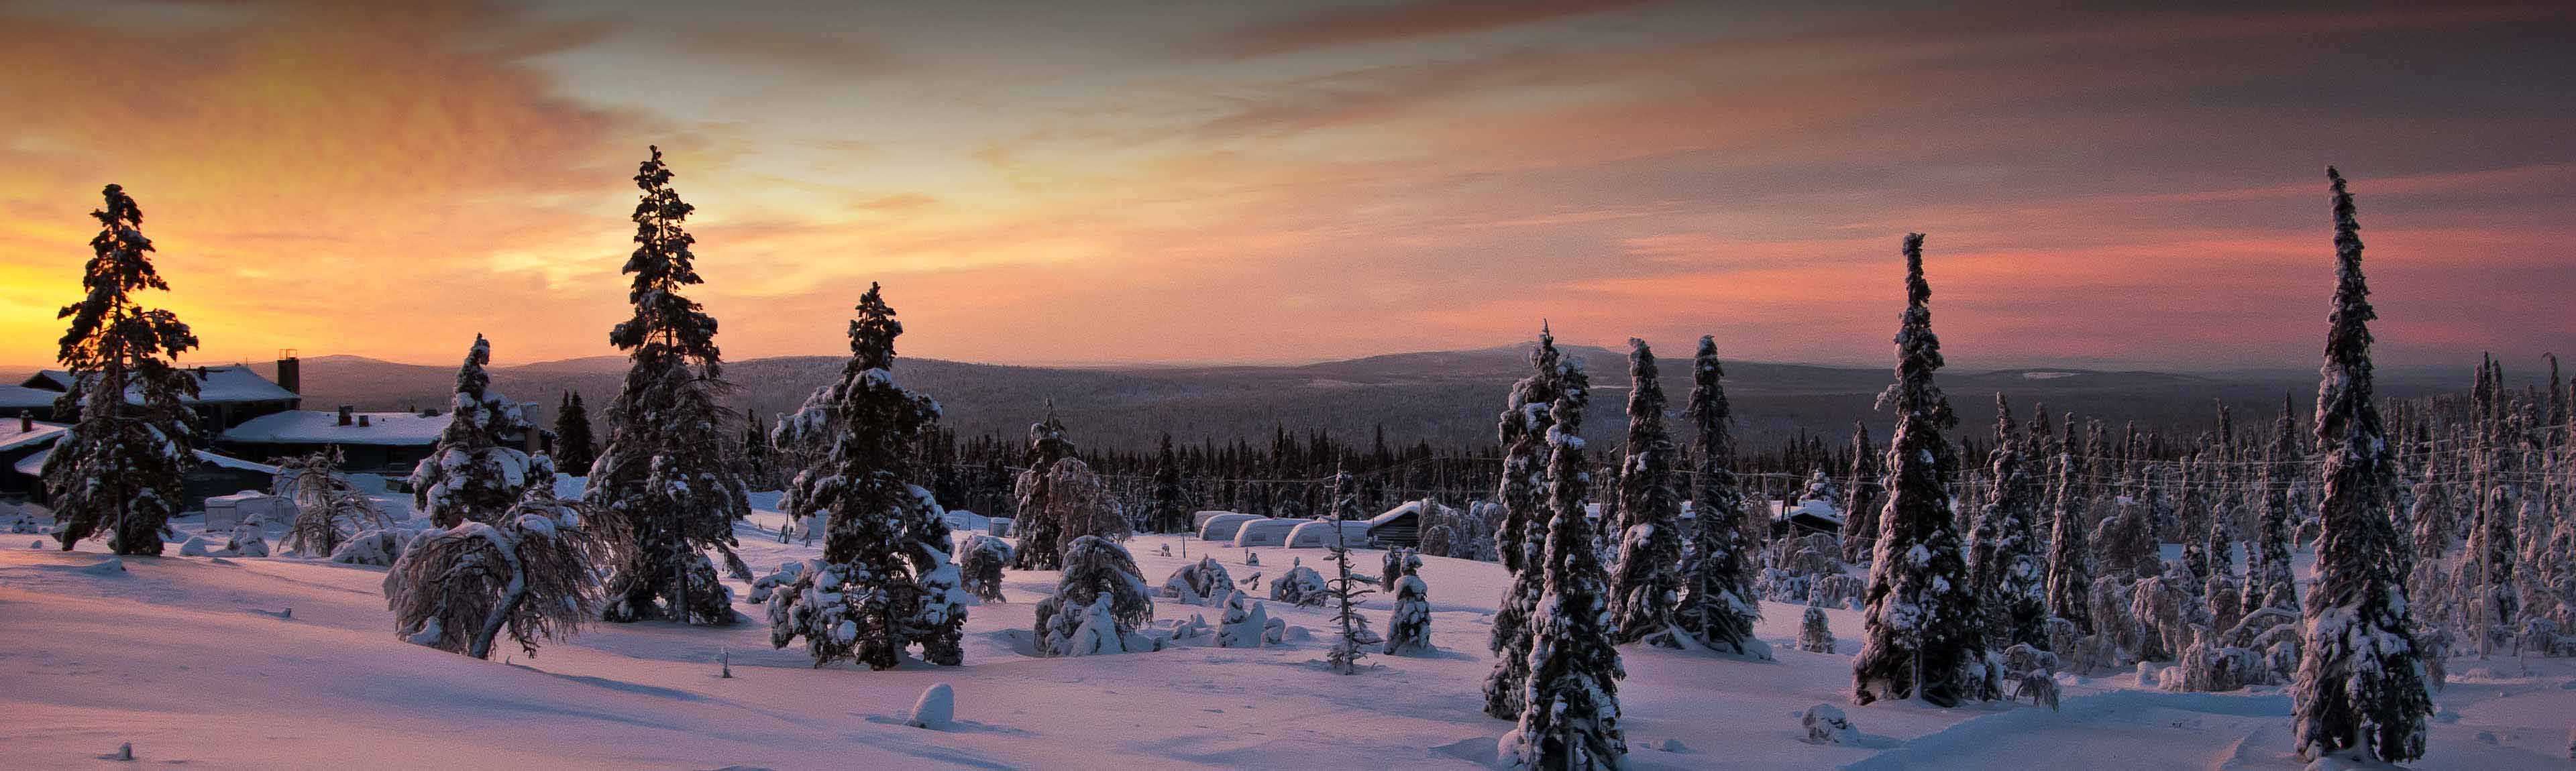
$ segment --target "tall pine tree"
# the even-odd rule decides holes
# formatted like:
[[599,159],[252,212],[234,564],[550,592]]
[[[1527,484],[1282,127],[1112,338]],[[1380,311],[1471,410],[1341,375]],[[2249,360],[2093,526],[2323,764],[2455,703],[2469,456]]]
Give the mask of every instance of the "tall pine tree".
[[1653,353],[1645,340],[1631,338],[1629,368],[1632,385],[1626,406],[1629,423],[1625,459],[1618,479],[1621,515],[1628,524],[1620,538],[1611,589],[1614,639],[1621,643],[1637,642],[1651,635],[1670,635],[1680,592],[1683,545],[1680,527],[1681,500],[1672,474],[1675,446],[1666,429],[1664,414],[1666,402]]
[[1922,269],[1922,234],[1909,234],[1904,241],[1908,302],[1896,341],[1898,360],[1896,381],[1879,397],[1880,406],[1892,408],[1897,422],[1885,457],[1884,477],[1888,500],[1882,509],[1866,596],[1864,645],[1853,663],[1855,700],[1863,705],[1882,698],[1903,699],[1918,693],[1927,704],[1955,707],[1969,692],[1964,667],[1983,658],[1983,645],[1977,630],[1977,609],[1951,506],[1950,483],[1957,463],[1954,450],[1942,433],[1957,421],[1933,374],[1945,363],[1930,324],[1930,290]]
[[49,454],[41,470],[59,525],[54,535],[64,551],[98,531],[107,530],[110,549],[116,554],[159,555],[167,520],[183,508],[182,476],[200,439],[192,416],[182,400],[198,395],[197,380],[172,365],[176,356],[199,345],[195,334],[169,310],[143,307],[132,295],[143,289],[170,290],[150,260],[154,245],[139,229],[143,212],[118,184],[103,188],[104,206],[90,214],[102,225],[83,275],[84,300],[61,308],[57,317],[72,319],[59,344],[58,360],[73,375],[74,386],[56,402],[56,416],[77,416]]
[[1497,551],[1511,580],[1499,602],[1488,644],[1497,661],[1485,684],[1486,714],[1501,719],[1516,719],[1521,710],[1529,647],[1527,622],[1543,590],[1543,577],[1537,569],[1545,534],[1539,496],[1547,477],[1538,457],[1553,421],[1552,411],[1566,377],[1566,366],[1544,322],[1537,346],[1528,354],[1534,373],[1514,383],[1498,421],[1498,433],[1504,452],[1497,498],[1504,508],[1502,520],[1496,525]]
[[619,622],[664,618],[692,623],[729,624],[736,616],[704,550],[717,547],[731,557],[733,520],[748,516],[747,490],[735,460],[726,456],[729,412],[717,404],[723,389],[716,320],[680,291],[703,282],[694,267],[693,238],[682,225],[693,210],[670,185],[673,175],[656,146],[633,179],[642,193],[634,213],[636,247],[622,271],[631,275],[632,317],[613,328],[609,341],[630,355],[630,368],[607,412],[607,443],[590,469],[584,501],[597,515],[618,518],[629,538],[610,574],[603,620]]
[[1691,542],[1673,615],[1674,627],[1669,637],[1648,636],[1648,642],[1667,647],[1696,647],[1732,653],[1767,656],[1768,646],[1753,637],[1753,626],[1761,614],[1751,583],[1750,543],[1745,534],[1745,499],[1734,472],[1735,444],[1731,431],[1731,409],[1723,389],[1723,371],[1712,337],[1702,336],[1696,352],[1686,414],[1695,429],[1696,461],[1692,490],[1694,517]]
[[2306,604],[2302,656],[2292,690],[2300,756],[2312,760],[2340,752],[2364,761],[2404,762],[2422,756],[2432,706],[2400,576],[2393,574],[2398,540],[2391,523],[2397,475],[2396,458],[2373,399],[2370,320],[2376,318],[2361,267],[2362,249],[2353,201],[2340,174],[2330,166],[2338,279],[2320,382],[2315,433],[2324,457],[2321,520],[2314,594]]
[[[2084,494],[2087,487],[2084,477],[2087,472],[2086,459],[2076,455],[2075,424],[2073,413],[2069,413],[2065,422],[2066,435],[2058,445],[2058,455],[2055,465],[2057,479],[2051,504],[2052,510],[2045,593],[2049,616],[2067,620],[2081,636],[2095,632],[2089,606],[2092,570],[2086,536],[2090,526]],[[2056,651],[2062,655],[2071,655],[2073,651]]]
[[1568,366],[1561,375],[1546,439],[1549,447],[1548,521],[1539,563],[1524,570],[1542,574],[1542,593],[1529,620],[1526,682],[1515,729],[1500,740],[1501,753],[1521,768],[1558,770],[1619,769],[1626,752],[1617,697],[1617,679],[1624,677],[1618,651],[1610,638],[1607,576],[1599,562],[1593,527],[1587,521],[1589,482],[1580,425],[1588,394],[1588,379],[1580,366]]

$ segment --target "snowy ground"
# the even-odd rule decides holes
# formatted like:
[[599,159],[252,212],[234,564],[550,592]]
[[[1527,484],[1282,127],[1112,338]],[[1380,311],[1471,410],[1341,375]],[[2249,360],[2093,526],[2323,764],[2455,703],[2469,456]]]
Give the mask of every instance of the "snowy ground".
[[[126,558],[116,573],[95,544],[69,554],[31,546],[25,535],[0,547],[0,769],[132,767],[100,757],[131,741],[139,763],[196,769],[498,767],[565,769],[862,768],[1478,768],[1508,725],[1480,714],[1487,620],[1505,581],[1499,565],[1426,559],[1438,656],[1371,658],[1363,675],[1339,677],[1323,667],[1322,610],[1272,606],[1271,613],[1318,635],[1262,650],[1205,648],[1201,639],[1159,653],[1072,659],[1027,656],[1032,604],[1053,590],[1053,573],[1009,573],[1006,602],[973,609],[964,667],[814,668],[799,649],[772,650],[761,622],[719,629],[650,624],[596,626],[529,657],[484,663],[395,640],[378,584],[383,570],[286,559]],[[1773,643],[1778,661],[1752,662],[1628,647],[1622,694],[1632,768],[2070,769],[2085,768],[2292,769],[2287,697],[2274,688],[2239,694],[2172,694],[2135,689],[2133,676],[2070,681],[2062,711],[2000,705],[1942,711],[1905,703],[1847,707],[1861,738],[1842,747],[1804,744],[1795,713],[1815,703],[1843,704],[1860,621],[1851,611],[1829,612],[1844,656],[1794,651],[1798,608],[1766,604],[1760,635]],[[2454,659],[2424,769],[2568,769],[2569,722],[2576,719],[2576,668],[2565,661]],[[1321,567],[1319,550],[1259,549],[1262,566],[1245,566],[1243,550],[1188,543],[1190,559],[1213,552],[1236,577],[1280,575],[1295,556]],[[744,557],[761,571],[816,549],[775,543],[776,515],[764,513],[741,531]],[[906,727],[901,719],[927,685],[953,684],[958,723],[946,732]],[[1178,536],[1142,536],[1131,545],[1154,586],[1183,562]],[[1157,618],[1217,615],[1206,608],[1161,602]],[[1367,606],[1382,630],[1390,598],[1377,594]],[[718,652],[729,651],[736,678],[717,677]],[[1363,550],[1357,563],[1375,571],[1378,553]]]

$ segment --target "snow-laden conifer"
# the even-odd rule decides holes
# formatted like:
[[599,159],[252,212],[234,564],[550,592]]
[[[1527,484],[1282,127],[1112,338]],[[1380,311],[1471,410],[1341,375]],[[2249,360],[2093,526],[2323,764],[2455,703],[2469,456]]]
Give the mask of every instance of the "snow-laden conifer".
[[[2082,497],[2087,486],[2082,478],[2087,469],[2086,460],[2073,454],[2078,450],[2073,438],[2075,420],[2070,412],[2067,422],[2067,439],[2060,444],[2055,466],[2057,478],[2052,499],[2045,590],[2049,616],[2067,621],[2079,636],[2093,634],[2094,626],[2089,610],[2091,568],[2086,535],[2090,527],[2085,514],[2088,505]],[[2049,646],[2062,656],[2073,656],[2072,652],[2052,641]]]
[[1990,475],[1996,490],[1980,511],[1970,541],[1971,579],[1983,611],[1980,624],[1985,650],[2001,651],[2015,644],[2047,645],[2045,568],[2040,556],[2033,522],[2041,488],[2032,475],[2024,455],[2024,441],[2012,423],[2010,407],[2000,392],[1997,396],[1997,443],[1990,454]]
[[619,393],[606,410],[606,442],[589,471],[584,500],[595,518],[613,519],[632,541],[620,548],[608,579],[602,618],[613,623],[660,618],[700,624],[730,624],[737,617],[705,551],[714,547],[731,558],[734,521],[748,516],[747,489],[735,459],[727,456],[730,412],[717,403],[728,386],[722,379],[720,351],[713,340],[718,322],[680,291],[703,281],[694,268],[693,238],[682,225],[693,209],[670,185],[673,175],[656,146],[633,179],[642,193],[633,214],[636,247],[622,271],[632,276],[629,298],[634,316],[613,328],[609,342],[629,354],[629,366]]
[[1584,504],[1590,489],[1580,428],[1589,388],[1583,368],[1573,365],[1563,372],[1546,437],[1549,449],[1548,522],[1539,563],[1526,568],[1543,576],[1543,591],[1530,616],[1526,676],[1516,727],[1500,740],[1500,754],[1521,769],[1619,769],[1627,750],[1620,722],[1617,681],[1625,675],[1608,626],[1608,576],[1601,565]]
[[2291,562],[2294,543],[2290,478],[2300,474],[2290,457],[2296,442],[2296,424],[2285,403],[2285,410],[2275,423],[2275,432],[2264,453],[2265,467],[2259,492],[2261,508],[2252,548],[2249,552],[2248,569],[2243,606],[2247,609],[2272,608],[2295,612],[2300,608]]
[[1064,546],[1062,573],[1057,592],[1039,603],[1036,608],[1037,649],[1044,655],[1071,656],[1151,650],[1151,645],[1131,633],[1153,623],[1152,599],[1131,554],[1120,543],[1097,536],[1082,536]]
[[1977,608],[1951,507],[1950,481],[1956,465],[1955,452],[1942,433],[1957,421],[1933,374],[1943,363],[1938,339],[1930,328],[1929,287],[1923,275],[1920,233],[1905,237],[1907,304],[1896,341],[1898,357],[1897,378],[1878,401],[1896,414],[1896,424],[1883,465],[1888,500],[1882,510],[1867,592],[1862,648],[1853,663],[1855,700],[1863,705],[1879,699],[1905,699],[1918,693],[1926,703],[1947,708],[1972,695],[1964,668],[1984,660],[1982,641],[1976,631]]
[[1546,516],[1539,498],[1548,476],[1540,458],[1553,418],[1551,414],[1568,369],[1545,324],[1528,358],[1534,373],[1514,383],[1498,421],[1498,435],[1505,452],[1496,496],[1504,513],[1494,532],[1498,554],[1511,580],[1498,604],[1488,644],[1497,661],[1484,686],[1486,714],[1501,719],[1517,719],[1527,678],[1528,619],[1543,589],[1543,577],[1535,570],[1544,541]]
[[1385,651],[1391,655],[1426,654],[1434,649],[1429,639],[1431,610],[1427,600],[1427,583],[1418,575],[1423,559],[1408,552],[1400,566],[1400,574],[1393,589],[1395,600],[1394,609],[1389,620]]
[[1003,601],[1001,590],[1004,566],[1011,560],[1012,548],[1008,542],[990,535],[975,533],[961,539],[956,547],[954,559],[961,571],[961,586],[983,601]]
[[1078,456],[1051,404],[1044,419],[1029,429],[1029,466],[1019,477],[1014,486],[1017,514],[1014,529],[1022,535],[1015,553],[1013,568],[1025,570],[1049,570],[1062,565],[1062,545],[1086,536],[1097,536],[1110,541],[1122,541],[1130,535],[1131,527],[1103,480]]
[[491,522],[514,506],[528,485],[530,455],[509,443],[531,430],[519,405],[489,388],[490,343],[479,333],[459,369],[450,405],[450,420],[431,453],[416,464],[409,482],[414,491],[414,507],[438,527],[447,528],[468,520]]
[[1822,607],[1808,606],[1803,610],[1798,646],[1801,651],[1831,654],[1836,652],[1837,643],[1831,631],[1826,614]]
[[2315,434],[2324,456],[2320,535],[2314,593],[2305,604],[2302,657],[2292,690],[2298,753],[2311,760],[2342,752],[2363,761],[2404,762],[2422,756],[2432,707],[2400,577],[2393,574],[2397,537],[2391,526],[2396,458],[2374,403],[2369,321],[2376,317],[2361,268],[2362,249],[2352,199],[2339,172],[2328,169],[2333,188],[2337,283],[2319,390]]
[[1681,576],[1669,636],[1648,635],[1645,639],[1658,646],[1705,649],[1733,654],[1767,657],[1767,646],[1753,637],[1753,626],[1761,614],[1752,583],[1752,545],[1745,534],[1746,502],[1732,466],[1735,460],[1730,407],[1723,388],[1723,370],[1712,337],[1702,336],[1694,357],[1693,384],[1684,413],[1693,425],[1696,466],[1692,476],[1693,522],[1689,529],[1691,543],[1680,569]]
[[1683,544],[1680,522],[1681,499],[1672,473],[1676,449],[1664,422],[1665,399],[1653,353],[1645,341],[1631,338],[1629,368],[1632,385],[1626,406],[1629,422],[1625,455],[1616,493],[1621,500],[1620,513],[1627,525],[1620,537],[1611,588],[1614,640],[1626,643],[1671,633],[1681,592]]
[[821,516],[829,526],[823,557],[770,599],[771,642],[780,648],[802,636],[817,665],[845,658],[881,670],[895,666],[908,646],[920,644],[924,660],[943,665],[960,664],[959,642],[969,600],[960,571],[948,558],[950,531],[931,492],[907,481],[918,474],[919,440],[938,424],[939,404],[894,382],[895,342],[904,329],[874,283],[861,298],[848,331],[852,353],[838,381],[813,391],[799,411],[779,422],[773,439],[780,444],[822,448],[822,457],[795,477],[780,506],[793,516]]
[[119,555],[159,555],[167,520],[184,508],[182,477],[200,440],[193,416],[181,400],[198,395],[198,381],[171,363],[178,354],[198,347],[198,338],[169,310],[142,307],[132,294],[145,289],[170,290],[150,259],[154,243],[140,231],[141,209],[120,185],[103,188],[104,206],[90,213],[101,225],[82,279],[84,299],[61,308],[57,317],[70,319],[56,358],[72,374],[72,387],[55,404],[54,416],[72,424],[55,442],[40,471],[57,524],[54,537],[66,552],[96,532],[107,531],[110,550]]

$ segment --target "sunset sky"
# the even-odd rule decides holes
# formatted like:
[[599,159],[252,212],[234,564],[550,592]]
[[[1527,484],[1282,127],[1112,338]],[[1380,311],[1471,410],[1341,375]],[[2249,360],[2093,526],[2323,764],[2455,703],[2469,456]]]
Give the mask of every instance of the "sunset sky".
[[2033,5],[1925,3],[1780,13],[1679,3],[901,3],[864,11],[839,2],[484,5],[68,1],[0,5],[0,367],[50,362],[106,182],[135,194],[174,293],[146,298],[177,310],[206,341],[197,361],[267,359],[279,348],[445,364],[482,331],[503,363],[601,355],[623,308],[635,164],[658,142],[693,205],[705,302],[728,358],[841,353],[848,307],[876,280],[907,323],[904,355],[1003,363],[1290,362],[1512,343],[1549,318],[1565,340],[1606,345],[1639,335],[1678,352],[1705,333],[1733,358],[1855,364],[1886,362],[1901,296],[1899,237],[1925,231],[1936,326],[1957,366],[2313,367],[2321,345],[2332,260],[2324,166],[2354,179],[2385,363],[2466,366],[2482,348],[2523,363],[2576,343],[2576,22],[2550,6],[2166,11],[2074,16]]

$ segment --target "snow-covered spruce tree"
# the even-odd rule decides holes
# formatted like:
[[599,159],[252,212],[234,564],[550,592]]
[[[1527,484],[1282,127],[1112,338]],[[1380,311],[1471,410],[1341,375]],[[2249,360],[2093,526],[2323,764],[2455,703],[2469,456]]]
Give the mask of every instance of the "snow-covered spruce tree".
[[1865,422],[1856,419],[1853,426],[1852,459],[1849,475],[1853,480],[1842,509],[1846,518],[1840,531],[1844,562],[1856,564],[1871,558],[1879,527],[1879,479],[1881,471],[1877,466],[1882,454],[1872,448]]
[[[2086,504],[2082,497],[2086,487],[2081,477],[2087,472],[2085,460],[2074,455],[2077,446],[2072,439],[2074,422],[2071,412],[2067,422],[2069,439],[2060,444],[2056,467],[2057,481],[2053,501],[2045,593],[2049,616],[2069,622],[2081,636],[2095,632],[2089,610],[2092,568],[2089,563],[2090,550],[2086,542]],[[2072,651],[2053,649],[2061,647],[2052,643],[2050,647],[2062,656],[2072,656]]]
[[1430,607],[1427,600],[1427,585],[1418,574],[1422,561],[1419,556],[1408,553],[1401,565],[1401,573],[1394,586],[1395,606],[1389,621],[1385,652],[1391,655],[1402,655],[1427,653],[1435,650],[1429,640],[1430,620]]
[[451,418],[431,453],[417,464],[409,480],[414,492],[414,508],[428,516],[435,527],[449,528],[468,520],[490,523],[514,506],[527,486],[529,455],[519,448],[504,443],[504,437],[517,437],[530,429],[518,405],[489,390],[489,377],[485,369],[490,360],[490,343],[479,333],[459,369],[451,402]]
[[961,570],[961,585],[981,600],[996,602],[1004,600],[1001,592],[1003,569],[1011,557],[1011,547],[1008,542],[990,535],[975,533],[958,542],[954,560]]
[[2324,457],[2321,526],[2314,594],[2306,603],[2302,658],[2292,690],[2300,756],[2312,760],[2343,752],[2365,761],[2406,762],[2424,754],[2426,722],[2432,707],[2400,577],[2392,574],[2397,538],[2390,525],[2396,462],[2374,401],[2368,322],[2376,317],[2361,268],[2362,247],[2351,197],[2340,174],[2329,167],[2334,203],[2337,286],[2321,377],[2315,432]]
[[1654,635],[1670,636],[1675,625],[1674,614],[1681,591],[1683,546],[1679,524],[1681,502],[1672,472],[1675,448],[1664,424],[1665,399],[1653,354],[1644,340],[1632,338],[1629,366],[1632,384],[1627,405],[1629,424],[1625,455],[1616,493],[1621,498],[1621,515],[1629,523],[1620,537],[1611,587],[1614,642],[1632,643]]
[[342,453],[336,445],[323,450],[278,462],[275,478],[276,494],[293,500],[298,511],[285,545],[306,557],[332,557],[345,542],[361,532],[394,526],[378,505],[341,475]]
[[1152,478],[1151,502],[1147,516],[1147,531],[1166,533],[1183,531],[1189,525],[1189,512],[1182,499],[1180,463],[1167,433],[1162,435]]
[[1043,419],[1029,427],[1028,434],[1027,468],[1017,477],[1014,486],[1016,519],[1012,528],[1020,539],[1013,554],[1012,570],[1055,570],[1062,566],[1063,524],[1050,515],[1055,496],[1052,489],[1055,464],[1073,456],[1074,448],[1050,401]]
[[589,529],[579,507],[540,490],[490,522],[466,521],[450,528],[429,530],[416,538],[386,574],[383,583],[398,639],[488,660],[494,641],[503,631],[529,655],[536,655],[538,640],[566,638],[599,610],[601,596],[595,567],[615,549],[612,522],[606,532]]
[[1488,646],[1497,661],[1484,686],[1486,714],[1501,719],[1516,719],[1521,709],[1529,646],[1527,621],[1543,589],[1543,578],[1535,568],[1544,542],[1544,516],[1538,497],[1547,477],[1538,456],[1554,418],[1551,413],[1569,370],[1554,345],[1551,330],[1543,323],[1537,346],[1528,354],[1534,373],[1514,383],[1498,421],[1498,433],[1504,453],[1496,498],[1504,512],[1494,531],[1498,554],[1511,579],[1497,607]]
[[1798,647],[1801,651],[1832,654],[1836,652],[1837,643],[1831,631],[1827,617],[1821,607],[1807,606],[1803,612]]
[[1298,606],[1321,607],[1330,599],[1328,581],[1311,566],[1303,566],[1301,558],[1292,558],[1292,564],[1288,570],[1271,582],[1270,600]]
[[936,402],[895,383],[895,341],[904,329],[874,283],[859,301],[848,332],[852,354],[839,380],[814,391],[799,410],[773,429],[779,444],[826,448],[815,464],[796,475],[780,505],[791,516],[823,516],[829,527],[822,559],[809,564],[796,582],[771,595],[768,611],[773,646],[784,647],[801,635],[817,666],[842,658],[880,670],[897,666],[906,647],[920,643],[925,661],[952,666],[960,663],[959,641],[968,603],[959,569],[948,560],[949,532],[932,493],[907,481],[918,473],[918,440],[936,426],[941,413]]
[[2223,471],[2216,471],[2213,484],[2220,485],[2212,495],[2214,508],[2206,528],[2206,545],[2201,552],[2208,565],[2208,575],[2203,579],[2202,594],[2206,622],[2213,631],[2225,631],[2242,619],[2245,608],[2242,601],[2244,583],[2235,575],[2233,553],[2236,542],[2234,516],[2223,496],[2227,482]]
[[[2452,609],[2457,607],[2449,557],[2455,528],[2448,485],[2442,478],[2445,470],[2440,453],[2432,451],[2430,441],[2424,443],[2424,465],[2414,487],[2410,507],[2411,540],[2416,559],[2408,580],[2412,617],[2430,627],[2439,627],[2452,618]],[[2252,595],[2254,585],[2249,581],[2247,592]]]
[[1879,397],[1880,406],[1892,408],[1897,420],[1885,458],[1886,505],[1882,508],[1866,597],[1863,645],[1853,664],[1855,702],[1864,705],[1880,699],[1905,699],[1918,693],[1928,705],[1955,706],[1971,692],[1963,670],[1985,656],[1976,623],[1978,613],[1951,507],[1949,482],[1956,464],[1955,452],[1942,433],[1957,421],[1933,374],[1943,363],[1938,339],[1930,328],[1929,287],[1922,273],[1922,234],[1909,234],[1904,241],[1908,301],[1897,337],[1897,380]]
[[[2483,657],[2508,643],[2521,610],[2516,583],[2517,554],[2515,547],[2517,516],[2509,507],[2513,498],[2504,485],[2481,482],[2472,490],[2481,497],[2475,505],[2463,557],[2460,585],[2479,654]],[[2470,463],[2489,466],[2478,476],[2491,479],[2498,471],[2483,457]]]
[[713,547],[731,556],[733,521],[748,516],[747,490],[735,460],[726,456],[729,412],[717,403],[727,385],[722,379],[716,320],[679,291],[703,281],[694,268],[693,238],[682,226],[692,209],[669,184],[673,176],[656,146],[634,179],[642,193],[634,213],[636,247],[622,271],[633,276],[629,295],[635,314],[612,329],[610,343],[629,354],[630,366],[618,394],[606,410],[607,441],[589,471],[584,500],[596,517],[614,519],[632,541],[619,548],[608,579],[602,620],[624,622],[660,618],[700,624],[730,624],[737,618],[704,550]]
[[1035,609],[1037,646],[1041,655],[1073,656],[1142,651],[1129,638],[1132,631],[1152,624],[1153,608],[1150,595],[1131,554],[1120,543],[1098,536],[1080,536],[1066,545],[1062,553],[1063,567],[1057,593],[1039,602]]
[[172,365],[172,358],[199,345],[195,334],[169,310],[142,307],[132,295],[143,289],[170,290],[150,260],[153,244],[139,229],[142,215],[138,205],[118,184],[103,188],[104,206],[90,213],[102,227],[90,243],[94,253],[83,271],[84,299],[60,309],[57,317],[72,319],[59,344],[58,360],[73,375],[73,387],[56,401],[55,416],[73,423],[54,445],[41,470],[58,525],[54,537],[66,552],[96,532],[107,530],[110,549],[119,555],[159,555],[167,520],[183,508],[182,476],[199,441],[193,417],[181,400],[198,394],[197,380]]
[[1589,484],[1580,429],[1589,383],[1579,365],[1564,372],[1546,436],[1550,450],[1548,498],[1550,517],[1539,564],[1529,568],[1543,575],[1543,592],[1529,621],[1528,674],[1516,727],[1499,741],[1500,754],[1520,769],[1619,769],[1626,753],[1616,686],[1624,671],[1608,625],[1607,583],[1585,507]]
[[2289,460],[2297,440],[2295,419],[2286,410],[2275,423],[2275,434],[2264,454],[2265,470],[2260,491],[2262,508],[2249,561],[2243,606],[2249,611],[2258,608],[2273,608],[2296,612],[2300,607],[2291,562],[2294,543],[2290,478],[2299,475],[2295,461]]
[[1234,590],[1233,580],[1228,570],[1211,556],[1203,556],[1198,562],[1186,564],[1172,573],[1165,581],[1162,588],[1163,595],[1191,605],[1214,605]]
[[1337,576],[1329,581],[1329,593],[1335,605],[1335,643],[1327,653],[1327,662],[1342,675],[1357,674],[1360,660],[1368,656],[1368,648],[1384,641],[1369,628],[1368,620],[1360,612],[1360,604],[1366,595],[1373,593],[1365,576],[1354,572],[1350,565],[1351,555],[1345,545],[1337,541],[1328,547],[1328,560],[1336,564]]
[[2010,408],[2002,394],[1997,393],[1997,443],[1989,458],[1996,492],[1979,513],[1971,540],[1971,583],[1984,611],[1981,626],[1986,650],[2003,650],[2020,643],[2045,648],[2047,611],[2044,568],[2038,552],[2033,523],[2040,487],[2028,470],[2023,454],[2023,441],[2012,424]]
[[587,473],[597,456],[596,439],[590,423],[586,406],[578,391],[567,391],[561,400],[553,429],[556,435],[556,443],[551,455],[556,458],[558,467],[572,473]]
[[1744,533],[1745,501],[1733,469],[1735,444],[1731,432],[1731,411],[1722,383],[1724,375],[1712,337],[1702,336],[1694,359],[1693,386],[1684,412],[1695,430],[1696,467],[1692,484],[1694,516],[1689,551],[1682,566],[1669,636],[1647,636],[1648,642],[1665,647],[1695,647],[1741,655],[1767,656],[1767,646],[1753,637],[1753,625],[1761,615],[1752,584],[1751,545]]

